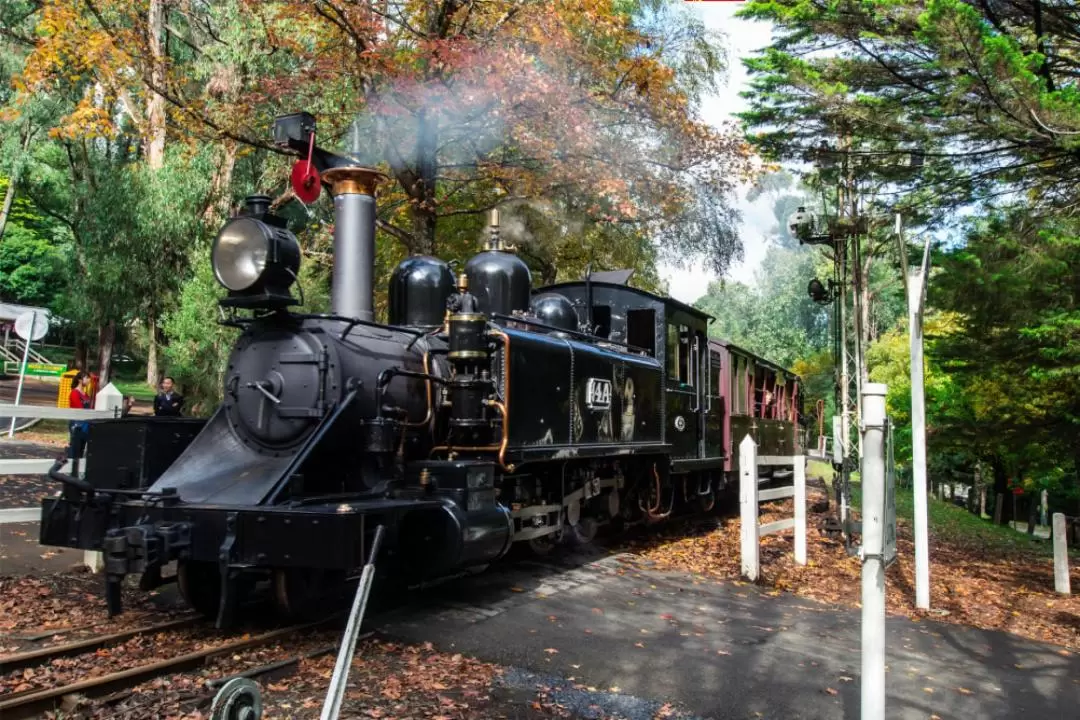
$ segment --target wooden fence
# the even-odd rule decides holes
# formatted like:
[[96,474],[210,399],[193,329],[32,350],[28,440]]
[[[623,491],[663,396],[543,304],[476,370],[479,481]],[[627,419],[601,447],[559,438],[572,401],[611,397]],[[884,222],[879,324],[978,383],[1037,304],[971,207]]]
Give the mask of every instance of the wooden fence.
[[[807,562],[806,518],[806,456],[758,456],[756,443],[748,434],[739,445],[740,459],[741,561],[742,575],[754,582],[760,575],[760,537],[794,528],[794,554],[796,563],[804,566]],[[758,469],[759,464],[774,466],[793,466],[793,485],[759,490]],[[789,498],[794,497],[794,516],[762,525],[759,521],[760,502]]]

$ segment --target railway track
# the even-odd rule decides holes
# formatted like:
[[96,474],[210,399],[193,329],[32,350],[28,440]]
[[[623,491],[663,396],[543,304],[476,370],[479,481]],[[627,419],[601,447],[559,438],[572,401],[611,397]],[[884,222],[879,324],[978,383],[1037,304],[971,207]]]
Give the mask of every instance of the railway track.
[[[168,658],[155,660],[101,675],[46,687],[36,687],[0,695],[0,716],[6,720],[40,717],[46,712],[78,699],[120,700],[131,695],[131,690],[148,680],[200,669],[216,661],[237,658],[239,653],[275,643],[301,633],[315,631],[340,618],[338,613],[319,620],[250,635],[228,638]],[[137,638],[187,629],[210,623],[200,618],[182,618],[126,631],[0,658],[0,680],[11,678],[14,673],[29,671],[32,678],[34,669],[45,669],[58,660],[102,652],[121,643]],[[329,634],[318,647],[310,648],[312,638],[307,638],[308,649],[298,653],[286,653],[275,661],[233,672],[224,672],[222,676],[205,684],[206,692],[193,701],[208,704],[215,691],[229,680],[239,677],[251,678],[288,672],[303,659],[334,652],[336,648],[335,636]]]

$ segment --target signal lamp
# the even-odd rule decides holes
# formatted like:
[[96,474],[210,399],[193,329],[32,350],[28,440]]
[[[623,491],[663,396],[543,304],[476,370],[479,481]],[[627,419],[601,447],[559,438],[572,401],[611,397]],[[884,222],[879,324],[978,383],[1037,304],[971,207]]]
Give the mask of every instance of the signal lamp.
[[808,294],[814,303],[822,304],[826,304],[830,302],[834,299],[834,294],[832,291],[834,284],[832,280],[828,281],[829,285],[828,289],[819,279],[815,278],[809,282],[807,289]]
[[300,263],[300,249],[296,236],[286,228],[284,220],[268,213],[269,199],[264,196],[252,196],[247,199],[247,212],[228,221],[219,233],[212,246],[212,265],[217,281],[229,291],[229,296],[220,303],[228,306],[275,308],[296,304],[288,290],[296,279]]

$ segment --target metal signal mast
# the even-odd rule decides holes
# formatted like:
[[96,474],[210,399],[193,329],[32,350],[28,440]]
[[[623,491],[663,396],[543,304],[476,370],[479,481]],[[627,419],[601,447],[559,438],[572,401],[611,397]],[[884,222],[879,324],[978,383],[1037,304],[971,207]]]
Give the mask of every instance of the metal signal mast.
[[[819,304],[833,303],[832,315],[835,403],[837,412],[833,429],[834,443],[839,443],[839,452],[834,451],[833,462],[837,480],[835,485],[840,514],[840,521],[846,544],[851,547],[852,523],[850,509],[850,473],[858,468],[862,455],[860,428],[861,388],[866,381],[862,342],[864,310],[862,306],[863,285],[868,279],[861,276],[863,263],[861,241],[867,230],[866,218],[860,215],[856,184],[846,148],[841,148],[837,153],[841,159],[837,189],[837,212],[834,218],[825,218],[824,227],[819,229],[814,217],[802,207],[788,220],[791,233],[803,244],[826,246],[832,248],[833,276],[826,286],[814,278],[808,287],[809,296]],[[832,157],[824,153],[816,159],[830,169],[834,164]]]

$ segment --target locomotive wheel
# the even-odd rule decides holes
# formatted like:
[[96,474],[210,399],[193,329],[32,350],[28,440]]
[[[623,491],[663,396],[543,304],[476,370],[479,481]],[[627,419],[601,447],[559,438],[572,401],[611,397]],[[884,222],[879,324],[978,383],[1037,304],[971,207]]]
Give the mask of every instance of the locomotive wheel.
[[613,488],[609,492],[607,496],[607,511],[610,518],[613,519],[618,516],[621,508],[619,493],[617,489]]
[[698,495],[701,511],[708,513],[714,508],[716,501],[716,496],[714,491],[711,489],[706,495]]
[[299,619],[327,609],[325,604],[332,603],[341,598],[345,585],[344,573],[318,569],[280,568],[273,571],[273,584],[275,603],[279,612],[289,619]]
[[257,720],[261,717],[262,703],[258,685],[248,678],[237,677],[227,682],[216,695],[211,706],[210,717],[214,720]]
[[548,555],[555,547],[555,542],[552,538],[551,534],[528,540],[527,544],[530,550],[536,555],[542,557]]
[[599,525],[596,519],[592,517],[583,517],[578,523],[573,526],[573,537],[576,543],[583,545],[591,543],[595,538],[598,531]]
[[221,580],[218,565],[206,562],[187,561],[178,563],[177,576],[177,581],[180,592],[186,602],[197,612],[207,617],[214,618],[218,616],[221,588]]

